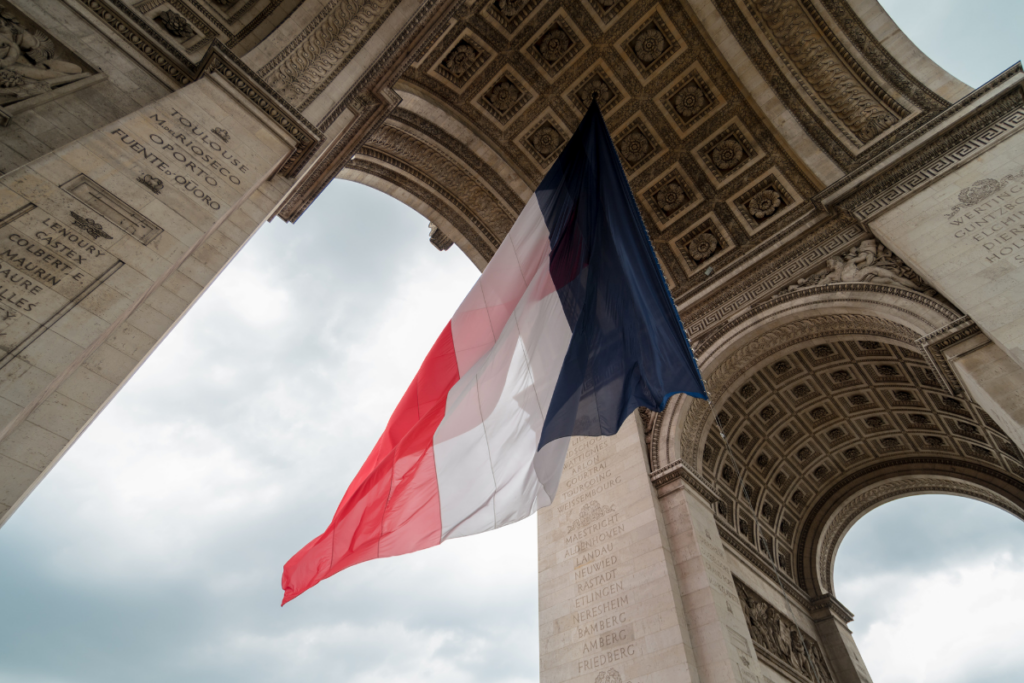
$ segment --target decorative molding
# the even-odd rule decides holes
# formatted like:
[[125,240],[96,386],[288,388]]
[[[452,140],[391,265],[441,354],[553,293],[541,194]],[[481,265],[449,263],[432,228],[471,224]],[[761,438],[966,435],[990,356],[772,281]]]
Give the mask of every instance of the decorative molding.
[[258,72],[281,96],[300,109],[304,109],[319,96],[390,15],[398,3],[381,0],[332,0],[288,46]]
[[[900,201],[978,155],[990,145],[1001,141],[1024,125],[1024,105],[1015,109],[981,131],[963,140],[947,139],[951,136],[945,136],[940,140],[952,145],[940,154],[924,160],[922,164],[912,171],[904,164],[898,167],[898,171],[887,173],[882,176],[893,180],[891,184],[868,200],[852,208],[852,213],[858,220],[865,221]],[[918,153],[914,159],[921,159],[922,154]]]
[[787,674],[812,683],[832,683],[833,678],[818,642],[737,578],[733,577],[752,640],[759,656],[764,657],[773,665],[780,668]]
[[852,57],[811,4],[797,0],[744,0],[777,52],[787,64],[797,81],[820,110],[847,138],[856,147],[861,147],[895,125],[910,113],[883,90]]

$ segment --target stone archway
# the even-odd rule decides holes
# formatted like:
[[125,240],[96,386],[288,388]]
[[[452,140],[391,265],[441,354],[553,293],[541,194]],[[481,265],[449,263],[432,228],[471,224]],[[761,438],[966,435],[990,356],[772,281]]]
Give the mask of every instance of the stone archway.
[[[768,575],[780,569],[790,589],[811,599],[831,593],[831,565],[839,539],[857,516],[896,491],[951,490],[955,488],[1017,513],[1024,499],[1024,469],[1020,448],[956,381],[946,364],[929,352],[922,339],[962,317],[955,309],[937,299],[910,290],[865,284],[814,288],[777,297],[698,343],[712,404],[677,398],[652,423],[650,465],[656,486],[681,476],[713,502],[722,538]],[[728,448],[718,433],[721,426]]]

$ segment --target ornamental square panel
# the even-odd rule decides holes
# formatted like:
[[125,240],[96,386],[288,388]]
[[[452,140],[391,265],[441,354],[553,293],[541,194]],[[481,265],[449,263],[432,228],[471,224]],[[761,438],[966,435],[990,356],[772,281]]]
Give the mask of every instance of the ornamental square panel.
[[671,222],[697,206],[703,201],[703,197],[686,175],[680,164],[676,163],[666,171],[640,193],[645,204],[653,215],[660,230],[664,230]]
[[908,436],[914,443],[918,450],[926,452],[955,452],[955,449],[950,438],[946,436],[913,434]]
[[706,120],[725,105],[725,99],[699,64],[695,64],[658,96],[656,101],[681,138],[693,131],[695,127]]
[[484,47],[486,43],[467,29],[454,40],[449,48],[433,67],[433,72],[437,74],[443,82],[453,88],[458,92],[462,92],[472,78],[494,55]]
[[642,18],[618,41],[616,48],[639,78],[644,82],[650,79],[686,49],[686,44],[662,12],[660,6],[656,6]]
[[540,0],[486,0],[480,14],[491,23],[497,26],[510,36],[518,30],[540,4]]
[[527,104],[536,98],[536,93],[529,85],[525,78],[519,75],[512,67],[508,66],[500,72],[486,85],[482,88],[479,96],[474,100],[474,104],[492,119],[499,128],[505,128],[522,109]]
[[894,407],[907,407],[911,408],[924,406],[916,392],[904,389],[888,389],[882,391],[883,395],[888,403]]
[[957,439],[956,444],[961,452],[968,457],[992,463],[1000,463],[991,449],[979,444]]
[[753,139],[738,119],[734,119],[700,144],[693,154],[706,171],[711,182],[717,187],[722,186],[757,161],[764,154],[753,143]]
[[620,128],[618,132],[614,134],[613,141],[624,169],[628,175],[633,175],[653,161],[665,148],[642,114],[638,114]]
[[613,74],[613,70],[602,60],[597,60],[579,79],[564,90],[562,98],[582,114],[588,110],[594,93],[598,92],[598,102],[602,115],[606,120],[623,104],[629,99],[625,89]]
[[527,57],[549,81],[553,81],[559,73],[581,56],[589,46],[589,42],[583,37],[583,32],[578,29],[564,9],[560,9],[527,41],[521,50]]
[[517,139],[517,143],[535,161],[542,171],[546,171],[557,158],[571,136],[567,128],[549,108],[542,113]]
[[803,405],[815,400],[822,395],[816,383],[809,381],[802,381],[788,388],[788,392],[794,405]]
[[928,412],[901,412],[896,413],[897,418],[904,429],[910,431],[928,431],[937,432],[941,431],[940,425],[936,423]]
[[874,358],[883,357],[894,358],[896,357],[887,346],[879,342],[870,340],[860,340],[846,344],[852,352],[854,356],[860,358]]
[[629,4],[629,0],[583,0],[582,4],[590,13],[595,18],[599,24],[606,28],[612,24],[618,17],[624,8]]
[[749,185],[728,200],[728,205],[748,234],[753,235],[779,220],[801,204],[801,199],[794,188],[776,167],[760,176]]
[[[734,249],[735,245],[731,237],[714,214],[709,214],[697,220],[691,229],[671,240],[670,247],[682,266],[688,277],[704,270]],[[759,385],[756,390],[761,393],[765,390]]]
[[853,424],[857,425],[861,432],[866,435],[895,431],[897,427],[891,417],[884,413],[864,417],[859,420],[851,421]]
[[863,364],[871,379],[875,382],[881,384],[911,384],[911,382],[905,374],[902,363],[894,361],[889,363],[883,362],[875,362]]
[[826,384],[830,389],[834,391],[863,384],[862,379],[852,366],[847,366],[829,370],[819,373],[819,377],[823,377]]

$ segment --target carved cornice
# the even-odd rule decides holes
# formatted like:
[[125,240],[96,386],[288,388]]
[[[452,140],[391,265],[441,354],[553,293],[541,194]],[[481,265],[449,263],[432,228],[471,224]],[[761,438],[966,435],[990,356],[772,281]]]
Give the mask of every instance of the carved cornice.
[[195,68],[189,58],[144,22],[131,22],[125,17],[134,17],[134,13],[120,0],[79,0],[83,6],[124,39],[126,43],[135,47],[148,60],[175,83],[184,86],[194,81]]
[[[1019,88],[1014,88],[992,103],[970,115],[953,129],[937,136],[891,168],[865,178],[864,174],[854,173],[839,181],[820,193],[815,200],[835,206],[861,221],[869,220],[883,210],[907,197],[1015,132],[1024,124],[1024,95]],[[973,105],[981,98],[1022,72],[1019,63],[993,81],[933,119],[886,150],[886,155],[893,155]]]

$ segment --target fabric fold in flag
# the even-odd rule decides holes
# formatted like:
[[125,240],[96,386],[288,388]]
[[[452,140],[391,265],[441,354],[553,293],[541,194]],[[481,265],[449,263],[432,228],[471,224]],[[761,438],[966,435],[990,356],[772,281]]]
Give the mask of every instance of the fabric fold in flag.
[[348,489],[328,529],[287,561],[282,578],[284,604],[336,572],[366,560],[403,554],[513,523],[550,504],[555,496],[571,436],[613,435],[638,406],[662,411],[669,397],[680,392],[706,399],[699,371],[613,144],[596,104],[592,104],[577,130],[426,357],[367,460]]

